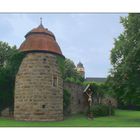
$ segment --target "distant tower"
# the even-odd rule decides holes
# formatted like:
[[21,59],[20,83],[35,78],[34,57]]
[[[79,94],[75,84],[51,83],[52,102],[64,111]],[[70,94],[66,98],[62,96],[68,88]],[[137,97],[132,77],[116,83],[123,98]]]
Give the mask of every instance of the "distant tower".
[[25,56],[21,64],[18,72],[16,76],[15,88],[14,107],[14,118],[17,120],[44,121],[54,121],[63,120],[63,81],[60,69],[58,63],[57,58],[60,57],[64,58],[61,51],[59,46],[56,41],[54,34],[47,29],[43,27],[42,23],[42,19],[40,25],[36,28],[33,29],[25,35],[25,40],[21,45],[19,50],[24,53],[25,53]]
[[80,62],[78,63],[76,68],[79,74],[84,78],[85,78],[85,72],[83,64]]

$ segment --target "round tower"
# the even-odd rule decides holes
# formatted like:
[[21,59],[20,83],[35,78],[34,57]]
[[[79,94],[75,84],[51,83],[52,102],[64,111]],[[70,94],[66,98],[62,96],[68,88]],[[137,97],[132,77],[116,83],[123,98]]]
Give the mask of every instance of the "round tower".
[[76,68],[78,73],[84,78],[85,78],[85,72],[83,64],[80,62],[77,64],[77,68]]
[[57,42],[56,41],[54,34],[47,29],[43,27],[42,22],[41,23],[38,27],[33,29],[25,35],[25,40],[21,45],[19,49],[21,52],[25,53],[25,56],[21,64],[18,72],[16,76],[15,88],[14,107],[14,118],[17,120],[44,121],[56,121],[63,120],[63,81],[61,72],[60,68],[58,64],[57,58],[60,57],[64,58],[64,57]]

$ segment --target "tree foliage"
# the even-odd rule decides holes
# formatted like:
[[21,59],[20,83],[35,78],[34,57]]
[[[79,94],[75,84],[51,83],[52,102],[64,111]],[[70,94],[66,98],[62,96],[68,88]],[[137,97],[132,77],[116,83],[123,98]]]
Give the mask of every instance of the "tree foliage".
[[107,84],[113,92],[112,94],[114,94],[118,100],[119,104],[123,106],[140,106],[140,58],[140,14],[130,14],[126,17],[121,17],[121,22],[124,28],[124,30],[116,40],[115,38],[115,44],[114,42],[115,47],[111,50],[111,63],[113,67],[110,72],[111,74],[109,75]]
[[19,52],[16,48],[16,46],[9,46],[9,44],[4,42],[0,41],[0,110],[4,109],[6,107],[13,107],[13,102],[14,88],[15,80],[15,76],[18,70],[20,64],[24,56],[24,54],[19,53]]
[[69,59],[66,58],[64,64],[64,80],[67,81],[74,82],[75,83],[79,83],[79,84],[83,82],[84,80],[83,76],[82,78],[81,75],[77,72],[76,67],[73,61]]

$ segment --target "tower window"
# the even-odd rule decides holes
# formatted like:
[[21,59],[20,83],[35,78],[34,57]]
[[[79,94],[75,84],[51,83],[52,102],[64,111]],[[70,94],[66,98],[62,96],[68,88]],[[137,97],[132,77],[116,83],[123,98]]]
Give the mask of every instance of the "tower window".
[[42,108],[45,108],[45,105],[42,105]]
[[52,85],[53,87],[57,87],[58,83],[58,79],[56,75],[53,75],[52,80]]

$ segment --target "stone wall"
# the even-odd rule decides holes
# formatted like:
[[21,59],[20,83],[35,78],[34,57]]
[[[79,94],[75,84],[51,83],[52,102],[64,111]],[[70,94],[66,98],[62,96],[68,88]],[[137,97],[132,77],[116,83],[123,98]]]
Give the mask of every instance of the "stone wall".
[[78,112],[83,112],[85,107],[84,103],[85,101],[84,95],[83,94],[83,90],[84,90],[83,86],[82,86],[78,84],[67,82],[65,82],[64,85],[64,89],[66,89],[70,92],[71,96],[69,108],[68,108],[71,114],[80,113]]
[[[78,113],[81,112],[86,112],[88,108],[88,97],[87,95],[83,93],[85,87],[81,86],[81,85],[69,82],[65,82],[64,85],[64,89],[67,89],[70,93],[71,95],[70,104],[68,108],[68,111],[72,114]],[[117,106],[117,102],[114,98],[110,97],[102,97],[104,98],[100,99],[100,103],[106,105],[108,105],[108,101],[110,101],[112,106],[116,108]],[[92,102],[93,107],[95,104],[99,104],[98,103],[97,99],[98,100],[93,94],[92,101]]]
[[14,118],[17,120],[22,120],[41,121],[54,121],[63,120],[63,81],[61,75],[60,69],[58,65],[56,57],[54,54],[46,53],[39,53],[35,52],[37,53],[28,53],[21,63],[19,70],[16,77],[15,88],[14,114]]

